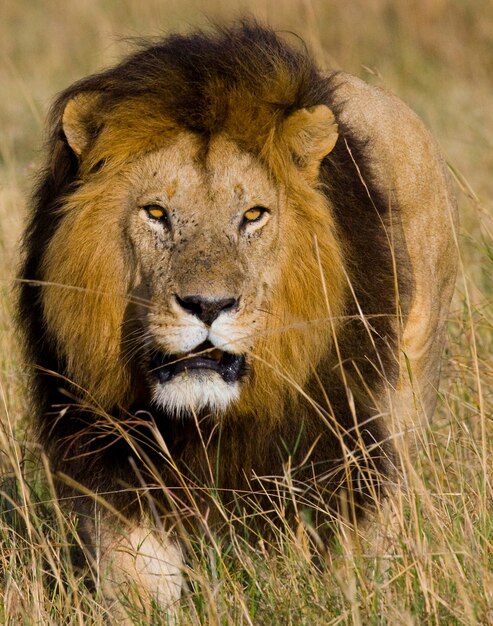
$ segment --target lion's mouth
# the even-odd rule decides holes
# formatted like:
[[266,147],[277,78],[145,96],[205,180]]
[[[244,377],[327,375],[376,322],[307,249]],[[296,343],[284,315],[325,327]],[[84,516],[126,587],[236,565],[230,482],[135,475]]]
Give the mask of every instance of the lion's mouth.
[[215,347],[207,340],[188,354],[169,354],[159,351],[154,353],[150,362],[150,372],[157,377],[161,384],[168,382],[174,377],[183,372],[195,370],[210,370],[219,374],[224,381],[231,384],[239,380],[245,370],[246,361],[244,355],[239,355],[226,352]]

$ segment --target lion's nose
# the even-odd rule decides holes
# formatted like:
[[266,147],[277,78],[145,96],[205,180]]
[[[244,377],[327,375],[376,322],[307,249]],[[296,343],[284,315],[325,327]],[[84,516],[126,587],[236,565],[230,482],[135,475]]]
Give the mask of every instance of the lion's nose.
[[238,304],[240,298],[233,298],[211,299],[195,295],[182,297],[176,295],[176,300],[183,309],[199,318],[205,325],[210,326],[221,313],[233,310]]

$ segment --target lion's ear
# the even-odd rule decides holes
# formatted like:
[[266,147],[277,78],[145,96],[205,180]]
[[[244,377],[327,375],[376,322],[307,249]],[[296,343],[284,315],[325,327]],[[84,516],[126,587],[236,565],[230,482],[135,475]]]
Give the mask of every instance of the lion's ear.
[[77,157],[79,157],[87,146],[94,133],[94,129],[91,123],[92,114],[96,107],[99,100],[99,94],[92,92],[83,92],[78,94],[68,101],[65,107],[62,117],[62,126],[67,142]]
[[317,106],[301,109],[292,114],[284,121],[282,130],[283,136],[290,149],[294,154],[301,169],[305,171],[308,176],[316,178],[322,159],[331,152],[335,145],[338,137],[338,127],[333,113],[326,105],[317,105]]

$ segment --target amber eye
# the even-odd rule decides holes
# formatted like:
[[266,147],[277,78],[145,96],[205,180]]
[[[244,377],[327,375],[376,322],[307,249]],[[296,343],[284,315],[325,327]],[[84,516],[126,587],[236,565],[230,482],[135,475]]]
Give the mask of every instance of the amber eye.
[[259,206],[254,206],[246,211],[243,215],[243,225],[251,223],[260,221],[260,220],[265,214],[269,212],[265,207]]
[[156,220],[160,220],[162,219],[166,216],[166,212],[164,208],[158,205],[147,205],[143,207],[146,212],[148,216]]
[[169,216],[167,210],[161,206],[156,204],[150,204],[142,207],[145,212],[147,216],[151,221],[160,223],[170,229],[171,227]]

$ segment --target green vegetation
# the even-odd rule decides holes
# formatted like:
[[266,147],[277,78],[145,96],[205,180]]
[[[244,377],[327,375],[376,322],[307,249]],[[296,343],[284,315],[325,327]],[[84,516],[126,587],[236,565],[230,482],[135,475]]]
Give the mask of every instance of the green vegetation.
[[[0,70],[2,93],[0,110],[0,464],[0,624],[105,624],[103,600],[89,591],[69,558],[76,544],[74,521],[62,514],[41,454],[30,428],[25,366],[21,364],[12,322],[13,308],[12,288],[17,260],[17,244],[26,212],[26,204],[41,150],[43,120],[52,95],[71,82],[116,60],[132,47],[128,37],[160,34],[206,23],[205,13],[216,20],[248,12],[282,30],[296,32],[304,38],[324,67],[343,68],[369,81],[393,89],[420,114],[439,139],[455,176],[461,216],[460,246],[461,266],[450,317],[450,329],[438,409],[426,442],[415,463],[407,469],[409,491],[391,503],[397,526],[392,551],[375,539],[362,543],[342,529],[323,569],[310,561],[302,538],[281,527],[270,541],[274,545],[248,545],[232,530],[228,539],[195,540],[190,546],[191,575],[179,611],[181,624],[259,625],[400,624],[493,624],[493,175],[493,122],[491,98],[493,91],[493,5],[490,0],[355,0],[343,3],[336,0],[183,0],[88,0],[79,3],[56,0],[3,0],[0,7]],[[140,623],[136,605],[135,624]]]

